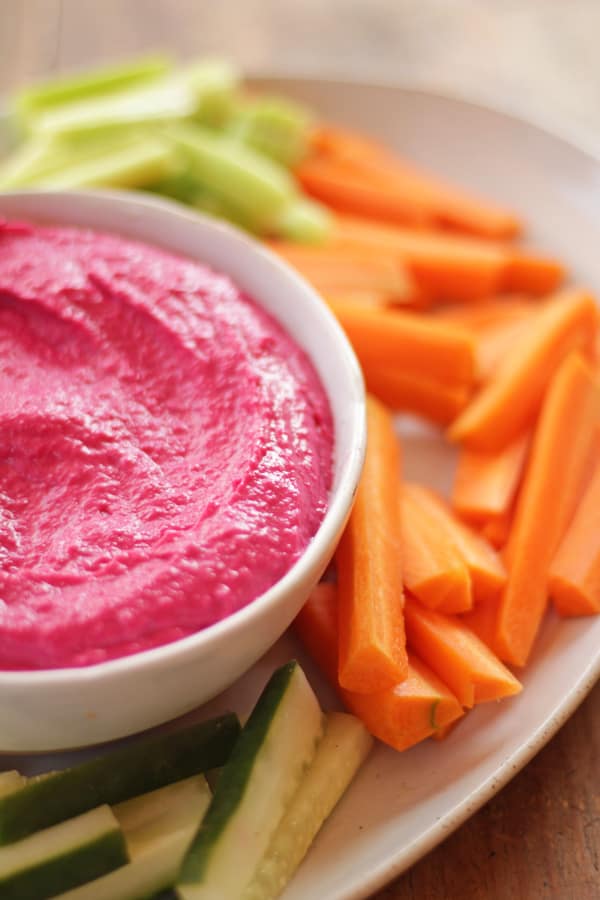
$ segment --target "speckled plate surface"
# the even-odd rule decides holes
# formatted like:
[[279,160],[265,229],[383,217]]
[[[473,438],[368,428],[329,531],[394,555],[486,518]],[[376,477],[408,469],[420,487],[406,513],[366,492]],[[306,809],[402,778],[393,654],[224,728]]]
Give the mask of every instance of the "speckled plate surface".
[[[549,616],[523,679],[525,690],[519,697],[473,710],[443,744],[430,741],[400,755],[379,745],[322,831],[285,896],[285,900],[360,900],[403,871],[438,843],[500,789],[546,743],[580,703],[600,675],[600,619],[563,622]],[[425,92],[385,86],[286,78],[274,80],[258,79],[258,83],[307,103],[328,118],[371,131],[410,157],[519,210],[530,225],[531,241],[569,262],[575,277],[600,292],[600,163],[584,151],[542,129],[505,114],[460,100]],[[197,715],[232,706],[243,713],[249,708],[274,665],[296,654],[305,665],[326,706],[334,699],[291,636],[287,636],[235,686]],[[405,422],[398,424],[404,434],[408,475],[448,489],[454,458],[434,431]],[[32,770],[54,766],[56,758],[35,759],[12,758],[5,761]]]

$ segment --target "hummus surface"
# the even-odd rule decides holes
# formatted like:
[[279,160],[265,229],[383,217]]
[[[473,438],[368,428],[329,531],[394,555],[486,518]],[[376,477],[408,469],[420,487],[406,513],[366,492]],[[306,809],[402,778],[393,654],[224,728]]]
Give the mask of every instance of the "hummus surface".
[[301,553],[320,524],[327,505],[331,475],[333,431],[328,401],[311,363],[290,337],[227,277],[196,263],[121,237],[70,228],[48,228],[0,221],[0,669],[33,669],[89,665],[161,645],[196,632],[250,603],[285,573]]

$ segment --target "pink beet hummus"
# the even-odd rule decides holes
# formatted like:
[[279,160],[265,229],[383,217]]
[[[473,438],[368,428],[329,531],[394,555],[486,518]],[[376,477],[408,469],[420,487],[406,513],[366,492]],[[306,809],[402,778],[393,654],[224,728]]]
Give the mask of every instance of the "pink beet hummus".
[[244,607],[277,581],[303,552],[324,516],[330,487],[333,429],[326,395],[308,358],[283,329],[225,276],[202,265],[120,237],[69,228],[47,228],[0,221],[0,669],[34,669],[89,665],[154,647],[190,635]]

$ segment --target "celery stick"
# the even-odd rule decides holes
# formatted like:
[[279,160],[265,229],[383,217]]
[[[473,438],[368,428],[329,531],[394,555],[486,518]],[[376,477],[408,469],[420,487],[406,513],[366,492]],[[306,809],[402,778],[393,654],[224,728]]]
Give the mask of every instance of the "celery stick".
[[238,209],[241,215],[247,217],[252,228],[258,231],[269,230],[271,224],[295,198],[295,184],[285,169],[251,149],[200,127],[187,124],[177,124],[165,129],[164,133],[186,154],[191,174],[201,185]]
[[83,135],[139,126],[168,123],[196,115],[202,118],[204,113],[209,121],[217,118],[219,110],[226,109],[237,83],[237,75],[229,65],[215,61],[196,64],[146,86],[119,92],[113,96],[102,96],[78,103],[73,103],[50,111],[39,117],[35,124],[36,132],[58,134],[72,139]]
[[[30,138],[0,163],[0,189],[9,189],[29,184],[39,174],[52,169],[52,161],[57,157],[56,142],[49,136]],[[63,154],[58,153],[59,160]]]
[[15,96],[14,107],[19,118],[26,119],[58,106],[119,90],[150,81],[166,73],[170,67],[170,62],[166,57],[157,55],[125,63],[45,82],[23,90]]
[[100,187],[112,187],[131,188],[140,187],[158,180],[169,175],[177,164],[177,159],[170,145],[156,137],[142,139],[108,154],[68,165],[56,172],[39,179],[38,183],[41,187],[49,189],[68,189]]
[[312,121],[308,111],[292,102],[274,97],[261,99],[244,105],[233,118],[228,127],[229,134],[289,168],[299,162],[307,153]]
[[304,198],[298,198],[285,208],[274,224],[273,229],[278,236],[297,242],[318,244],[326,240],[331,233],[332,219],[328,210],[317,202]]

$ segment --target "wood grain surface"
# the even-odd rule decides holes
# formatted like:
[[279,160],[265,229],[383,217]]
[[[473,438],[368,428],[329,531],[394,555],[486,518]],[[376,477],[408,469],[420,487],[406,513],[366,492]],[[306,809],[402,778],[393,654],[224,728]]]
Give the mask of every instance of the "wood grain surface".
[[[230,56],[248,69],[376,77],[442,87],[520,110],[600,141],[600,2],[593,0],[373,0],[75,0],[0,0],[0,89],[4,93],[34,78],[151,49],[166,49],[184,58],[211,52]],[[600,684],[556,737],[503,791],[439,847],[378,896],[377,900],[594,900],[600,899]]]

